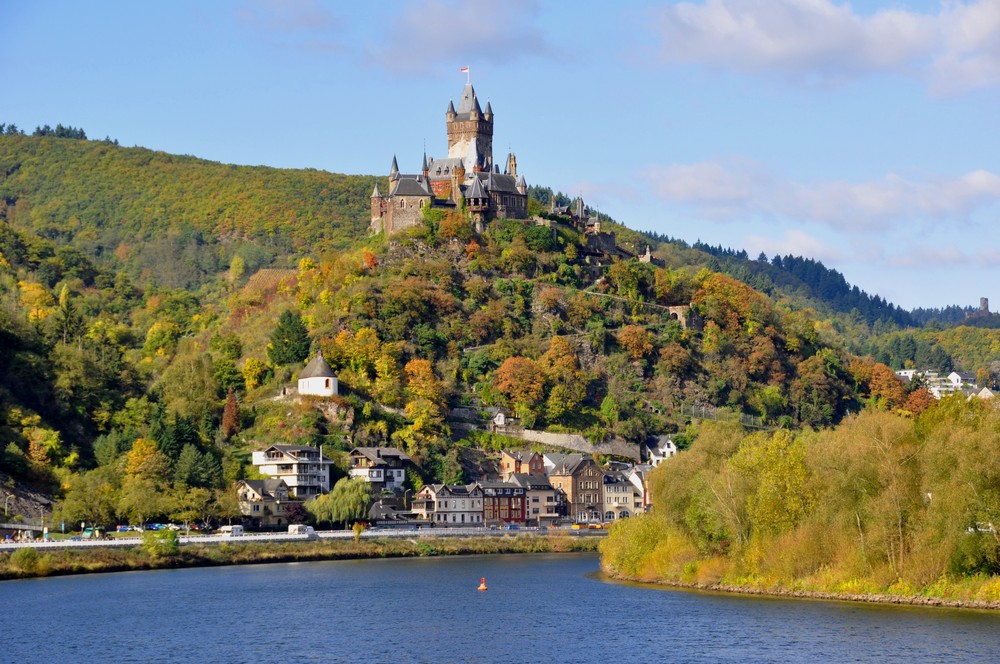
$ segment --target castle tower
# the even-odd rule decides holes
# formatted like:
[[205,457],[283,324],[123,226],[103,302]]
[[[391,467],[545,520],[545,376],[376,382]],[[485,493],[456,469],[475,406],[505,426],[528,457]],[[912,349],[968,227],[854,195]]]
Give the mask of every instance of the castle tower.
[[[483,165],[492,170],[493,160],[492,146],[494,117],[489,101],[485,113],[481,108],[472,85],[466,83],[457,110],[450,101],[446,117],[449,158],[460,158],[466,160],[465,169],[471,172],[478,164],[468,163],[468,154],[475,153]],[[474,145],[474,152],[469,149]]]
[[513,152],[508,154],[507,163],[506,167],[505,174],[515,177],[517,176],[517,171],[516,158]]

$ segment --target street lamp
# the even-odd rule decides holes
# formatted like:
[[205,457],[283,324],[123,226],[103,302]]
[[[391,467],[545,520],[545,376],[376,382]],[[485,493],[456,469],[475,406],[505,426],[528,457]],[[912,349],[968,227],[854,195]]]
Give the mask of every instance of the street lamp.
[[409,509],[407,501],[408,495],[413,490],[407,489],[405,490],[404,491],[404,510],[405,510]]
[[9,508],[8,510],[9,501],[14,498],[14,494],[8,494],[5,499],[4,509],[5,513],[5,519],[9,517]]

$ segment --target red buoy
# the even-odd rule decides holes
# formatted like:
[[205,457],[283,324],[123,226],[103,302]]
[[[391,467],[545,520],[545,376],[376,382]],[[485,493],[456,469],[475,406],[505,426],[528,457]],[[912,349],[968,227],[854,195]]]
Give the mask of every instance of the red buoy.
[[488,589],[485,581],[485,577],[483,577],[482,579],[481,577],[481,582],[477,589],[477,590],[481,591],[485,591]]

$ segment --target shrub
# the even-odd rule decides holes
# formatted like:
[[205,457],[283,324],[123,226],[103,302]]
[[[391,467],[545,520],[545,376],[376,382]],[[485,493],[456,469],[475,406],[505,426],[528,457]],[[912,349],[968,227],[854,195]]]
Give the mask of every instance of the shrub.
[[143,537],[143,548],[151,557],[156,558],[176,555],[179,551],[179,544],[176,532],[168,529],[163,530],[149,531],[144,532]]

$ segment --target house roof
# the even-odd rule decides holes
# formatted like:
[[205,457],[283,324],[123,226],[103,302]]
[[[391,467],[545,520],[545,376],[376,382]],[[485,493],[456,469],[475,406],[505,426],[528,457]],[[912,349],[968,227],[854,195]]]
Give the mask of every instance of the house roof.
[[259,480],[242,480],[241,483],[249,488],[263,498],[273,498],[278,490],[282,488],[287,492],[288,488],[283,479],[268,478]]
[[516,484],[526,489],[535,490],[552,489],[548,476],[542,474],[512,473],[510,479],[510,483]]
[[319,377],[337,377],[332,369],[323,357],[321,352],[312,358],[300,374],[299,379]]
[[549,474],[550,475],[571,475],[576,471],[578,467],[586,462],[588,458],[581,454],[570,454],[566,455],[552,455],[563,457],[555,463]]
[[391,447],[356,447],[351,452],[351,456],[363,456],[373,461],[377,461],[387,458],[397,458],[401,461],[411,461],[410,457],[399,449]]
[[253,453],[265,453],[272,450],[279,452],[287,456],[297,459],[296,453],[301,452],[309,452],[313,454],[319,454],[319,458],[324,462],[330,462],[329,458],[322,454],[320,450],[315,447],[290,445],[272,445],[262,450]]

